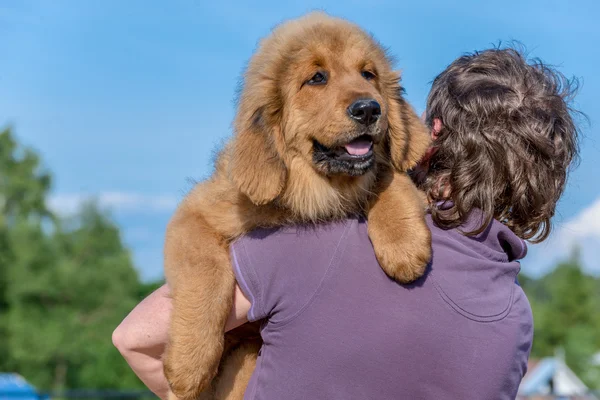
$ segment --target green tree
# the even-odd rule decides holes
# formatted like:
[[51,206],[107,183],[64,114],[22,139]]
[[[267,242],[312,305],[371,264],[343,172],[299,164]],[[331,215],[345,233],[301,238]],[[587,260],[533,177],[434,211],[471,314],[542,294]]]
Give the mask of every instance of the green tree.
[[129,252],[124,245],[117,225],[94,203],[87,204],[75,215],[67,219],[54,217],[45,206],[51,181],[48,173],[42,170],[38,156],[32,151],[19,146],[9,130],[0,133],[0,338],[0,370],[19,372],[40,389],[95,388],[143,388],[111,342],[111,332],[135,305],[144,291],[150,289],[140,284]]
[[525,279],[522,283],[532,306],[535,325],[535,334],[532,352],[532,357],[542,357],[553,356],[558,348],[562,348],[565,352],[565,361],[585,382],[595,388],[600,388],[600,384],[598,372],[590,363],[590,357],[596,352],[600,350],[600,293],[598,289],[599,281],[583,272],[579,255],[579,251],[575,249],[571,257],[557,266],[553,271],[538,280]]
[[18,260],[9,277],[12,283],[10,291],[9,334],[11,351],[19,370],[33,382],[42,387],[58,390],[75,387],[113,388],[139,386],[136,379],[113,347],[110,339],[112,331],[123,317],[134,307],[137,300],[138,279],[128,251],[124,248],[117,227],[93,205],[87,205],[77,217],[59,227],[52,235],[45,235],[42,230],[28,228],[15,230],[12,244]]
[[[41,168],[39,159],[33,151],[19,147],[9,128],[0,131],[0,337],[6,338],[8,334],[8,315],[9,305],[7,297],[7,289],[9,284],[7,275],[9,270],[14,262],[14,256],[10,244],[10,232],[15,225],[25,220],[40,223],[43,218],[51,216],[45,205],[45,197],[50,186],[50,176]],[[9,352],[8,342],[0,339],[0,370],[10,370],[13,364]]]
[[30,149],[24,148],[18,145],[9,128],[0,131],[0,226],[12,225],[19,219],[39,219],[45,216],[52,216],[45,204],[45,199],[51,184],[50,175],[41,167],[39,157]]

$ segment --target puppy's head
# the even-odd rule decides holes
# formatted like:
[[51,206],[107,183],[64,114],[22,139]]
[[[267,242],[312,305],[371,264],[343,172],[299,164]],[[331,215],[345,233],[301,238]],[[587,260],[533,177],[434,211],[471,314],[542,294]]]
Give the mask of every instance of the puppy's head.
[[274,30],[272,35],[263,40],[250,62],[245,76],[235,123],[236,134],[230,163],[231,177],[241,190],[256,204],[262,204],[273,200],[284,191],[293,190],[298,191],[299,181],[310,182],[316,191],[315,182],[339,186],[334,190],[351,187],[366,190],[373,183],[377,163],[392,163],[395,168],[405,171],[417,162],[428,147],[427,133],[413,110],[402,98],[398,74],[391,70],[390,61],[381,47],[373,38],[352,23],[320,13],[313,13],[301,18],[285,23]]

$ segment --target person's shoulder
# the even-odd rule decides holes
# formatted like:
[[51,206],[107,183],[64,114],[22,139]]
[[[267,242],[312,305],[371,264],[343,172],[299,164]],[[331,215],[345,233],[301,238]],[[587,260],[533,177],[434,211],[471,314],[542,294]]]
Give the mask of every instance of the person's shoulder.
[[520,288],[516,282],[520,267],[519,259],[525,254],[526,248],[523,242],[506,227],[495,220],[480,234],[472,236],[465,235],[462,229],[442,229],[436,225],[428,215],[428,221],[432,234],[432,256],[430,277],[441,297],[458,313],[471,320],[483,322],[490,322],[502,320],[512,313],[513,308],[520,296]]
[[429,213],[426,218],[427,223],[432,234],[432,239],[434,246],[442,247],[451,247],[458,252],[470,256],[489,259],[501,262],[509,262],[521,260],[527,255],[527,246],[525,241],[512,232],[510,228],[498,221],[494,219],[480,232],[476,234],[466,234],[477,229],[481,226],[482,222],[480,213],[474,211],[463,225],[455,228],[443,228],[437,225]]

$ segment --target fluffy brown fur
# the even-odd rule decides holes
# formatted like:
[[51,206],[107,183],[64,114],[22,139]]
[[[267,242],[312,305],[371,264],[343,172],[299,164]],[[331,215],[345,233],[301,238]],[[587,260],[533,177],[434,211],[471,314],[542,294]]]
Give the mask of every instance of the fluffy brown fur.
[[[218,158],[213,176],[196,186],[181,204],[168,226],[165,250],[165,270],[174,300],[169,342],[164,361],[166,375],[174,394],[181,400],[242,398],[261,341],[252,325],[224,336],[224,326],[231,307],[235,281],[230,264],[228,247],[232,240],[255,228],[296,223],[314,223],[344,218],[352,214],[368,213],[370,237],[380,264],[389,276],[401,282],[409,282],[421,276],[430,257],[430,233],[424,221],[424,202],[405,172],[419,161],[429,145],[428,133],[415,113],[402,97],[398,74],[391,70],[390,61],[381,47],[355,24],[320,13],[313,13],[277,27],[270,36],[263,40],[248,66],[235,120],[235,133]],[[357,137],[365,134],[372,138],[375,163],[364,171],[349,173],[332,172],[332,164],[315,158],[315,141],[330,149],[338,149]],[[348,107],[358,99],[372,99],[381,106],[380,117],[371,124],[362,124],[349,117]],[[327,83],[315,82],[317,72],[325,75]]]

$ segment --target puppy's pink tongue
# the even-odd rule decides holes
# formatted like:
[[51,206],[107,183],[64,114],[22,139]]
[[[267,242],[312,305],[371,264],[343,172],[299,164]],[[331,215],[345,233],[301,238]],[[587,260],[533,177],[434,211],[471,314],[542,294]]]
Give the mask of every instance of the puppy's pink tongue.
[[345,146],[346,151],[351,155],[357,156],[361,156],[367,154],[371,149],[372,145],[372,141],[367,139],[362,138],[358,138],[347,144]]

